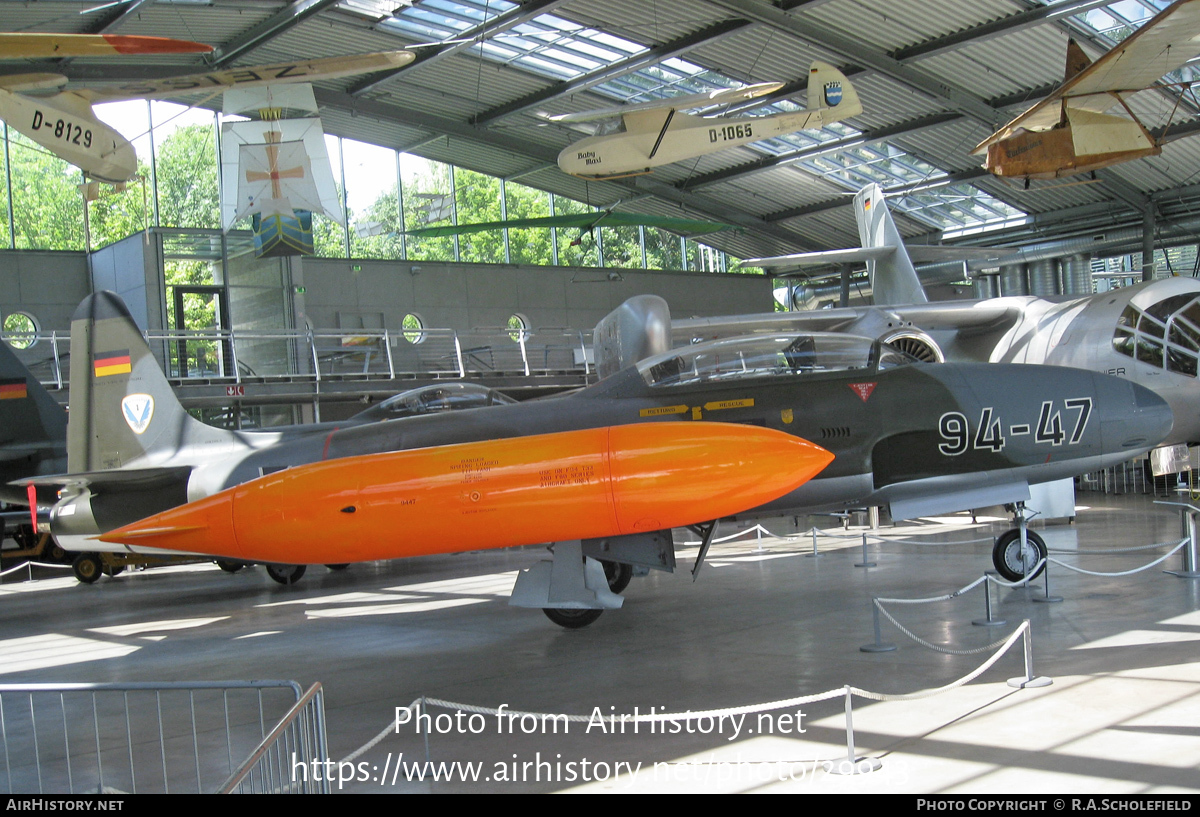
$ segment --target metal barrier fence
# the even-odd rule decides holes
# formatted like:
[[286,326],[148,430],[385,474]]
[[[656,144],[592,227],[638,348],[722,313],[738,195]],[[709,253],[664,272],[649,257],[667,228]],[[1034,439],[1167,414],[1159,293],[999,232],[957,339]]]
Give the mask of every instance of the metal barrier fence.
[[331,766],[328,762],[322,687],[318,682],[312,686],[219,789],[217,793],[330,793]]
[[[396,377],[417,376],[461,378],[473,374],[536,375],[550,373],[589,374],[590,333],[561,328],[531,330],[475,329],[464,332],[434,328],[404,331],[378,330],[243,331],[189,330],[144,333],[169,378],[226,380],[240,384],[243,380],[306,379],[318,381],[335,377]],[[33,333],[0,333],[43,386],[62,389],[69,381],[70,332]]]
[[[0,739],[4,745],[0,790],[10,793],[212,793],[246,764],[241,761],[261,749],[266,739],[280,729],[303,699],[311,704],[314,689],[305,694],[294,680],[143,683],[0,684]],[[320,735],[292,742],[296,752],[324,749],[324,721],[320,698],[316,696],[318,715],[306,714],[304,726],[319,730]],[[305,762],[324,758],[322,754],[303,758]]]

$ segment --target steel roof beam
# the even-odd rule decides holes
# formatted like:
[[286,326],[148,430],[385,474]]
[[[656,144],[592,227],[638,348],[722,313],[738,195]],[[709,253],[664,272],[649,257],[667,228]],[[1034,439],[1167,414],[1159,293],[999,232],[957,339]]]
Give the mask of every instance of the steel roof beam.
[[644,67],[669,59],[698,46],[754,25],[746,19],[730,19],[719,22],[687,35],[651,48],[644,52],[580,76],[572,80],[560,81],[541,90],[483,112],[472,118],[472,122],[477,125],[485,125],[560,97],[586,90]]
[[463,32],[453,44],[439,49],[431,49],[423,53],[419,52],[413,62],[380,75],[374,75],[351,86],[348,92],[356,97],[369,93],[398,75],[429,65],[473,47],[480,41],[500,34],[565,4],[568,0],[531,0],[473,28]]
[[208,64],[222,68],[324,10],[336,5],[341,0],[296,0],[289,5],[266,20],[244,32],[228,44],[216,49],[208,58]]
[[85,33],[96,34],[112,33],[118,26],[141,8],[149,0],[131,0],[131,2],[119,4],[110,9],[99,14],[85,29]]
[[972,44],[1027,28],[1048,21],[1053,21],[1111,4],[1115,0],[1071,0],[1050,5],[1038,5],[1012,15],[968,28],[890,52],[890,56],[903,63],[944,53],[960,46]]

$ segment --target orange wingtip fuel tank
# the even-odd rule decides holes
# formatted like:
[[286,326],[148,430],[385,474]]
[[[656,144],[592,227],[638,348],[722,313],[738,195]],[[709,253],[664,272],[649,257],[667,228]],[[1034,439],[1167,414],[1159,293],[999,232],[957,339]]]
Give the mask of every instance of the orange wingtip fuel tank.
[[833,460],[831,452],[794,436],[761,427],[708,422],[661,422],[589,429],[336,459],[279,471],[106,533],[101,541],[144,547],[206,554],[250,561],[301,564],[354,562],[618,535],[683,526],[742,512],[784,495],[810,480]]

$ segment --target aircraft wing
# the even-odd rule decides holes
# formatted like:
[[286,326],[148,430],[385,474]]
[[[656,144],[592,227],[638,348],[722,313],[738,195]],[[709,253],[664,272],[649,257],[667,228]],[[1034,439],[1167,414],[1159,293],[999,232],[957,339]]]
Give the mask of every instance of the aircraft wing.
[[548,121],[560,123],[582,122],[618,118],[631,113],[669,109],[682,110],[728,104],[750,100],[770,94],[784,86],[783,82],[766,82],[752,85],[684,96],[668,97],[642,102],[564,114],[544,116]]
[[[851,263],[882,259],[894,252],[894,248],[889,246],[857,248],[796,254],[769,258],[745,259],[742,266],[773,267],[786,266],[793,267],[817,267],[840,263]],[[910,259],[919,263],[940,263],[956,261],[979,262],[998,262],[1018,251],[1011,248],[974,248],[932,245],[910,245],[905,245]]]
[[735,229],[733,225],[699,220],[647,215],[609,212],[601,213],[593,212],[558,216],[528,218],[454,225],[442,225],[404,231],[408,236],[431,237],[457,235],[496,229],[555,228],[575,228],[587,230],[599,226],[650,226],[692,235]]
[[8,32],[0,34],[0,59],[87,57],[119,56],[137,54],[208,53],[214,51],[212,46],[196,42],[153,36],[103,34],[72,34],[52,33]]
[[79,93],[93,103],[117,101],[131,99],[171,97],[206,91],[213,95],[229,87],[249,87],[268,84],[332,79],[399,68],[415,59],[415,54],[407,49],[349,56],[248,67],[154,80],[134,81],[114,86],[80,89]]
[[935,302],[896,307],[850,307],[805,311],[677,320],[672,322],[672,331],[685,334],[689,332],[704,336],[729,336],[784,331],[854,331],[854,326],[878,313],[894,316],[923,330],[960,330],[976,333],[999,330],[1014,324],[1022,316],[1019,306],[993,301],[978,302]]
[[975,155],[984,152],[989,145],[1009,137],[1020,127],[1034,132],[1051,128],[1059,122],[1062,112],[1060,102],[1067,101],[1069,107],[1100,113],[1118,103],[1117,93],[1132,93],[1146,88],[1162,77],[1200,54],[1200,0],[1177,0],[1118,45],[1072,77],[1047,97],[1011,121],[974,149]]

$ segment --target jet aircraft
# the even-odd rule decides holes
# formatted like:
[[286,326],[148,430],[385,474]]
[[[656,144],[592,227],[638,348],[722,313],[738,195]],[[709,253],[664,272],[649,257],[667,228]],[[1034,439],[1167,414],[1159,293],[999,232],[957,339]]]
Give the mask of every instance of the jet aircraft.
[[[0,119],[63,159],[81,168],[90,179],[117,184],[125,183],[137,173],[137,158],[132,144],[116,130],[99,120],[92,108],[93,104],[139,98],[163,98],[205,92],[212,95],[231,87],[247,87],[290,82],[309,82],[393,69],[411,62],[416,57],[411,51],[397,51],[239,68],[157,80],[131,82],[103,88],[64,89],[66,77],[52,73],[17,74],[0,77]],[[44,96],[31,95],[40,92],[49,94]]]
[[[972,153],[986,155],[985,168],[997,176],[1050,180],[1162,153],[1161,141],[1148,131],[1128,102],[1129,98],[1200,55],[1200,0],[1177,0],[1093,63],[1072,39],[1068,44],[1065,81],[1059,88],[978,145]],[[1119,106],[1125,115],[1106,113]]]
[[[651,321],[644,306],[638,317],[623,328],[625,349],[641,354],[659,353],[670,347],[672,334],[676,344],[755,333],[834,331],[874,337],[928,360],[1047,364],[1080,368],[1124,378],[1152,390],[1171,405],[1176,422],[1162,444],[1200,443],[1200,280],[1187,277],[1161,279],[1090,296],[1074,297],[1009,296],[982,300],[927,303],[908,251],[901,241],[879,187],[871,183],[853,198],[862,248],[744,260],[748,266],[796,267],[833,254],[847,254],[837,260],[867,259],[875,305],[792,312],[690,319],[672,322],[663,302]],[[637,359],[635,354],[621,353],[617,342],[597,349],[597,370],[612,371]]]
[[563,148],[558,157],[558,166],[566,173],[588,179],[603,179],[648,173],[656,167],[806,129],[818,129],[863,112],[853,86],[839,70],[823,62],[812,63],[807,88],[807,109],[761,117],[700,116],[682,111],[755,98],[778,89],[781,83],[762,84],[691,96],[550,117],[555,122],[606,121],[598,133]]
[[[63,488],[49,525],[63,548],[80,550],[187,551],[264,562],[329,563],[557,541],[553,559],[522,574],[510,603],[541,608],[563,626],[582,626],[622,600],[596,584],[597,558],[615,566],[610,585],[621,588],[635,566],[672,571],[676,557],[670,533],[686,504],[705,535],[697,570],[720,518],[732,515],[783,515],[867,503],[925,513],[1023,500],[1031,485],[1105,467],[1152,447],[1171,430],[1168,406],[1146,389],[1116,378],[1078,370],[971,364],[924,365],[874,339],[815,333],[726,340],[653,356],[573,394],[536,401],[374,423],[263,445],[192,420],[180,407],[119,297],[99,292],[83,302],[72,325],[72,395],[76,395],[68,432],[69,476],[39,480]],[[601,449],[624,455],[641,470],[624,495],[636,512],[599,504],[556,503],[559,489],[593,487],[594,458]],[[561,526],[523,528],[525,537],[485,521],[513,518],[512,495],[525,502],[521,514],[560,517]],[[1033,557],[1008,543],[996,556],[1008,574],[1020,574]],[[748,456],[729,428],[770,432],[773,438],[746,438],[763,456]],[[668,462],[645,467],[657,437],[674,442]],[[524,492],[506,493],[513,457],[523,457]],[[832,452],[833,462],[807,480],[824,460],[805,439]],[[597,529],[595,517],[615,515],[620,523]],[[772,496],[750,499],[757,485]]]

